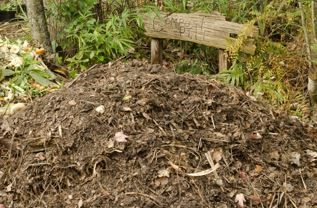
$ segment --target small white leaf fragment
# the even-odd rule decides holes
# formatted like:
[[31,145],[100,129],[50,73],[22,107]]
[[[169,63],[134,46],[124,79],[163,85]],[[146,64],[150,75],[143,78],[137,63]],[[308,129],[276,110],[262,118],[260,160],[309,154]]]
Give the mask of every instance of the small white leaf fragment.
[[300,157],[301,157],[300,153],[296,152],[292,152],[290,156],[290,160],[291,164],[293,164],[299,166],[300,166]]
[[108,148],[113,148],[115,144],[116,143],[112,140],[109,140],[108,145],[107,144]]
[[291,184],[284,182],[283,184],[283,188],[284,190],[282,191],[291,192],[294,190],[294,186],[291,185]]
[[307,149],[309,150],[305,150],[306,153],[309,157],[310,155],[310,161],[312,162],[317,160],[317,152],[315,152],[311,150]]
[[73,106],[77,104],[75,100],[71,100],[67,103],[72,106]]
[[158,171],[158,177],[161,177],[159,178],[164,177],[170,177],[170,173],[169,169],[162,169]]
[[246,201],[244,195],[245,194],[240,193],[236,195],[235,199],[235,203],[237,203],[238,208],[244,208],[244,204]]
[[218,149],[220,150],[216,150],[212,152],[212,158],[216,163],[220,161],[222,158],[223,152],[222,154],[222,149]]
[[12,190],[13,183],[12,185],[12,183],[10,184],[6,187],[6,192],[11,192]]
[[125,143],[128,141],[126,139],[129,137],[126,135],[121,131],[119,132],[117,132],[114,137],[114,140],[119,143]]
[[128,101],[133,97],[130,95],[125,95],[122,100],[124,101]]
[[83,205],[83,200],[81,198],[78,203],[78,208],[81,208]]
[[98,106],[95,110],[97,110],[95,111],[101,114],[103,114],[105,111],[105,107],[102,105]]
[[8,106],[2,107],[0,109],[0,114],[8,115],[12,115],[17,112],[22,111],[26,108],[26,105],[23,103],[17,103],[15,104],[9,104]]
[[131,112],[133,110],[129,107],[126,107],[126,106],[121,109],[125,112]]

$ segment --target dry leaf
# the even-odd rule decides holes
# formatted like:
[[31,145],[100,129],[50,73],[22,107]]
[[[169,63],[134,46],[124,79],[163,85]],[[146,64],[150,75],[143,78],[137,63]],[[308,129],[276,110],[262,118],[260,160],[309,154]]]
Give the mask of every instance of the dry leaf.
[[247,197],[251,200],[249,201],[252,201],[253,205],[259,205],[261,202],[261,198],[257,195],[252,195]]
[[283,185],[283,190],[286,192],[292,192],[294,190],[294,186],[291,185],[291,184],[284,182]]
[[170,173],[169,169],[162,169],[158,171],[158,177],[170,177]]
[[81,208],[83,205],[83,200],[81,198],[78,203],[78,208]]
[[72,106],[73,106],[77,104],[75,100],[71,100],[67,103]]
[[161,177],[163,178],[159,178],[155,179],[154,184],[155,187],[166,186],[168,184],[169,180],[167,177]]
[[122,132],[122,131],[119,132],[117,132],[114,137],[114,140],[119,143],[124,143],[128,141],[126,139],[129,137]]
[[244,195],[241,193],[240,193],[236,195],[235,199],[235,203],[237,203],[238,208],[244,208],[244,202],[246,202]]
[[290,155],[290,159],[289,159],[291,164],[296,164],[294,165],[300,166],[300,157],[301,157],[300,153],[296,152],[292,152]]
[[109,140],[107,147],[109,148],[109,149],[114,147],[114,141],[113,140]]
[[274,152],[273,150],[270,154],[271,161],[272,160],[279,160],[280,159],[280,155],[278,151],[276,149]]
[[133,110],[129,107],[124,107],[121,109],[125,112],[131,112]]
[[238,173],[241,179],[246,183],[250,180],[249,179],[247,173],[243,171],[239,171]]
[[26,105],[23,103],[17,103],[15,104],[9,104],[9,105],[4,107],[0,107],[0,114],[7,115],[12,115],[17,112],[22,111],[26,108]]
[[254,169],[255,173],[257,173],[258,174],[262,172],[263,171],[263,167],[260,165],[256,165],[255,170]]
[[103,114],[105,111],[105,107],[102,105],[98,106],[95,110],[97,110],[95,111],[101,114]]
[[124,101],[128,101],[133,97],[130,95],[125,95],[122,100]]
[[306,153],[309,157],[310,155],[310,162],[313,162],[317,160],[317,152],[316,152],[309,150],[305,150]]
[[216,163],[220,161],[222,158],[222,154],[223,154],[221,149],[217,150],[212,152],[212,157],[213,161],[217,162]]
[[262,139],[262,135],[260,133],[256,132],[252,132],[249,136],[249,139],[254,140]]
[[11,192],[12,190],[13,183],[12,185],[12,183],[10,184],[6,187],[6,192]]

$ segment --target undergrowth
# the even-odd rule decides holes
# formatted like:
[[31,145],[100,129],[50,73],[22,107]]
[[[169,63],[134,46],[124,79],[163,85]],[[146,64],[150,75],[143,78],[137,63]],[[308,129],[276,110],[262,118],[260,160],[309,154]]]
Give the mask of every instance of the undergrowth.
[[[251,56],[240,53],[240,49],[245,42],[245,37],[243,33],[238,35],[238,40],[227,48],[230,59],[230,67],[215,77],[220,80],[246,90],[257,99],[262,99],[283,109],[300,116],[307,114],[308,104],[305,90],[307,75],[307,66],[303,44],[303,35],[301,31],[300,12],[297,1],[293,0],[266,0],[262,1],[244,0],[240,1],[228,0],[211,1],[207,0],[164,0],[163,10],[169,12],[208,12],[217,11],[226,16],[226,20],[259,27],[260,36],[256,40],[257,49],[255,55]],[[113,0],[109,1],[89,0],[69,0],[67,1],[49,1],[47,8],[47,15],[53,38],[54,48],[61,56],[57,59],[60,63],[68,66],[73,76],[95,63],[104,63],[133,52],[136,57],[143,57],[138,52],[141,47],[149,47],[149,41],[143,36],[142,21],[142,13],[155,8],[154,2],[147,0]],[[176,72],[180,73],[189,72],[195,74],[213,75],[217,73],[217,50],[212,48],[187,42],[177,41],[170,41],[166,48],[174,53],[166,53],[166,60],[176,62]],[[147,45],[139,43],[148,41]],[[305,7],[309,16],[309,8]],[[305,5],[309,4],[305,0]]]

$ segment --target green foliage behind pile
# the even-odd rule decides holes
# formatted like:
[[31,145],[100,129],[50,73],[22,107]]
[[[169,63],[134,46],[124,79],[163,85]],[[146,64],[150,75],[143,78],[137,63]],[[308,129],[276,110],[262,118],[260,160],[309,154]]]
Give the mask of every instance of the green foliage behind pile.
[[136,33],[135,29],[141,24],[138,16],[132,10],[125,9],[119,13],[114,12],[106,16],[104,20],[98,19],[94,11],[97,1],[95,0],[84,0],[80,1],[74,0],[70,0],[63,3],[52,6],[52,13],[59,14],[63,22],[67,22],[66,26],[59,37],[59,43],[68,54],[67,62],[72,69],[84,69],[89,65],[93,63],[103,63],[127,54],[134,46],[133,42]]

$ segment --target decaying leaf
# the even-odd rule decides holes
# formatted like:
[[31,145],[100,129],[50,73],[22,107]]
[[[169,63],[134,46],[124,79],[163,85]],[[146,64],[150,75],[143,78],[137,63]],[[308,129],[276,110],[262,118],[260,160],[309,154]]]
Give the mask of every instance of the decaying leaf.
[[300,153],[296,152],[292,152],[290,155],[289,159],[291,164],[293,164],[299,167],[300,165],[300,157],[301,157]]
[[12,115],[17,112],[22,111],[26,108],[26,105],[23,103],[17,103],[15,104],[9,104],[8,106],[4,107],[0,107],[0,114],[5,115]]
[[117,132],[114,137],[114,140],[119,143],[126,143],[127,141],[128,136],[126,135],[121,131],[119,132]]
[[83,205],[83,200],[81,198],[78,203],[78,208],[81,208]]
[[13,183],[10,183],[6,188],[6,192],[11,192],[12,190]]
[[122,100],[127,102],[128,101],[133,97],[130,95],[125,95],[122,99]]
[[75,100],[70,100],[68,103],[69,105],[74,106],[77,104]]
[[166,186],[168,184],[169,180],[167,177],[163,177],[155,179],[154,184],[155,188],[156,187]]
[[280,155],[278,151],[276,150],[275,150],[271,152],[270,155],[270,159],[273,160],[279,160],[280,159]]
[[235,203],[237,203],[238,208],[244,208],[244,204],[246,201],[244,195],[245,194],[240,193],[236,195],[235,199]]
[[253,202],[251,203],[254,205],[259,205],[261,202],[261,198],[257,195],[253,194],[255,195],[252,195],[248,196],[248,199]]
[[133,110],[129,107],[124,106],[122,109],[124,112],[131,112]]
[[308,149],[309,150],[305,150],[305,152],[310,158],[310,162],[313,162],[317,160],[317,152],[312,151]]
[[158,171],[158,177],[170,177],[170,173],[169,169],[162,169]]
[[294,186],[291,185],[291,184],[284,182],[283,185],[283,191],[288,192],[292,192],[294,190]]
[[259,165],[256,165],[255,170],[254,169],[255,173],[257,173],[258,174],[262,172],[263,170],[263,166]]
[[262,139],[262,135],[259,133],[255,131],[256,132],[253,132],[247,137],[251,140],[257,140]]
[[98,106],[95,110],[97,110],[95,111],[101,114],[103,114],[105,111],[105,107],[102,105]]
[[213,161],[217,162],[215,163],[219,162],[222,158],[223,152],[222,154],[222,149],[219,149],[212,152],[212,157]]

